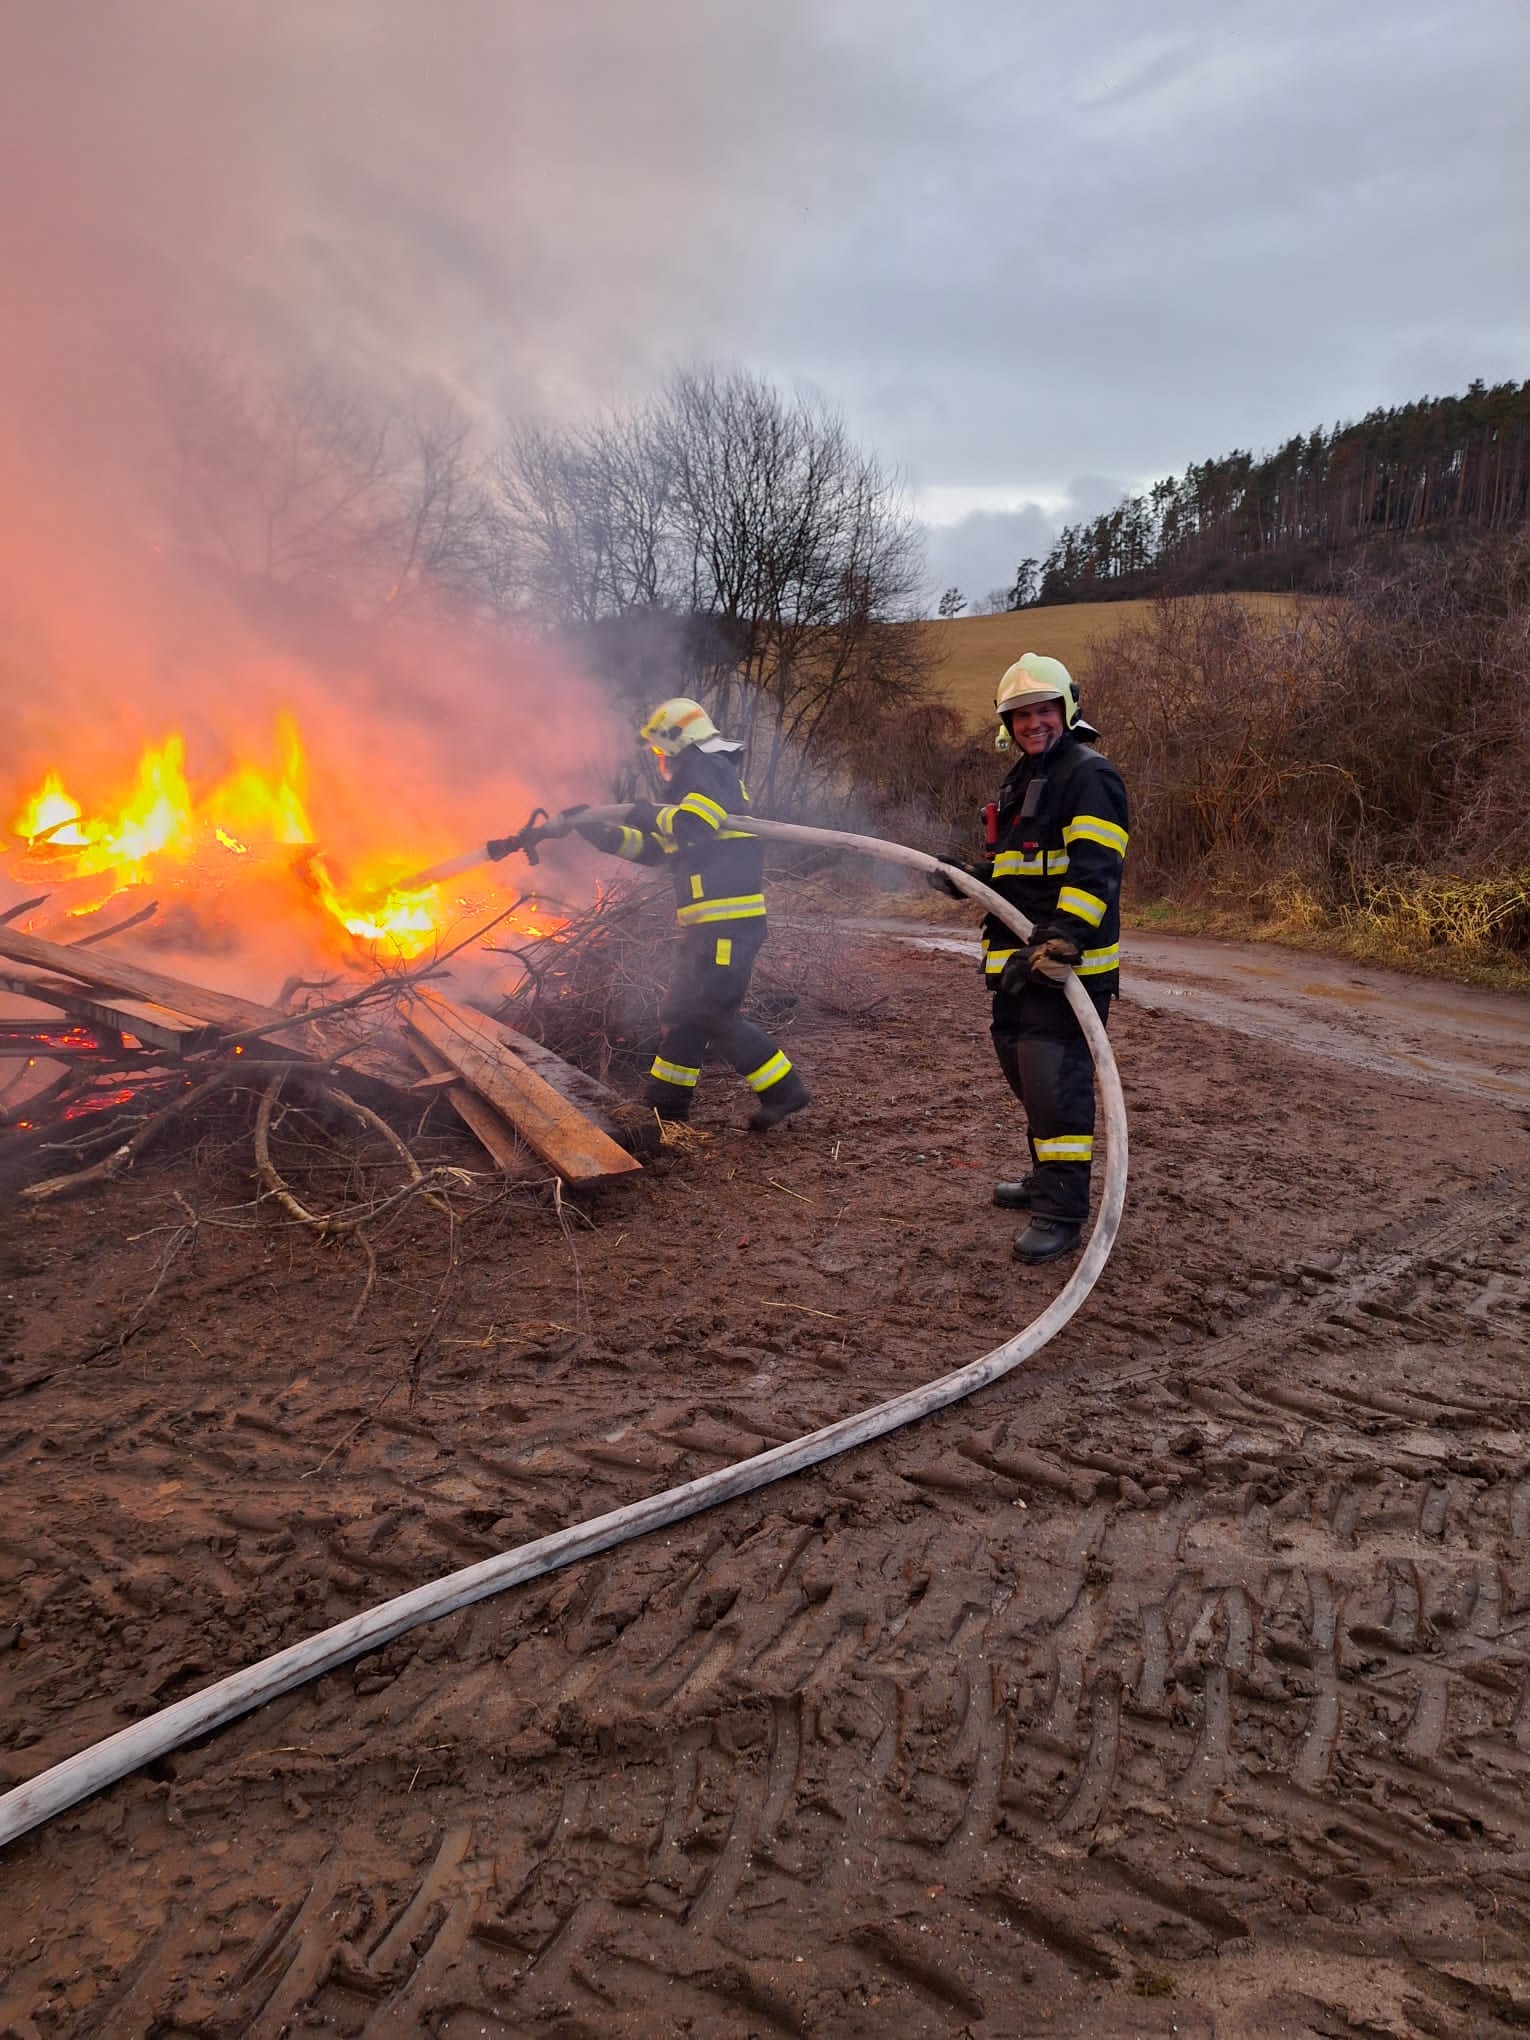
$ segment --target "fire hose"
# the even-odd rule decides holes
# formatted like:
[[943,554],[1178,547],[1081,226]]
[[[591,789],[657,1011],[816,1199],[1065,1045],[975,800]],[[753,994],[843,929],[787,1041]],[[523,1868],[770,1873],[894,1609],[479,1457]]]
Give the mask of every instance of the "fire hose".
[[[1118,1072],[1102,1022],[1071,971],[1064,990],[1093,1054],[1107,1130],[1106,1165],[1099,1213],[1092,1234],[1066,1285],[1030,1324],[982,1357],[923,1385],[791,1442],[453,1572],[334,1625],[112,1734],[0,1796],[0,1846],[168,1753],[423,1624],[739,1497],[891,1433],[990,1386],[1029,1359],[1073,1318],[1101,1274],[1115,1241],[1124,1205],[1128,1156],[1127,1124]],[[1028,941],[1032,925],[1007,901],[957,867],[910,847],[831,830],[730,816],[727,823],[770,839],[862,853],[927,874],[940,870],[963,892]],[[588,809],[579,820],[616,819],[624,810]],[[521,832],[537,838],[566,832],[562,819],[541,830]],[[464,870],[489,854],[481,849],[453,862]]]

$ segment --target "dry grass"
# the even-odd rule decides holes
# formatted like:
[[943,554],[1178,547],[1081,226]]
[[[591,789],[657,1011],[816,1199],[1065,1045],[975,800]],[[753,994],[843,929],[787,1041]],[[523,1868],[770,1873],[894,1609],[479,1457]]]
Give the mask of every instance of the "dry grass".
[[[922,624],[938,660],[932,679],[933,691],[971,721],[991,721],[996,682],[1006,666],[1028,650],[1058,658],[1081,680],[1087,680],[1090,656],[1096,644],[1132,624],[1146,622],[1156,605],[1147,599],[1121,602],[1059,605],[994,616],[965,617]],[[1249,593],[1197,598],[1215,604],[1235,604],[1257,615],[1289,615],[1299,609],[1322,607],[1328,598]]]

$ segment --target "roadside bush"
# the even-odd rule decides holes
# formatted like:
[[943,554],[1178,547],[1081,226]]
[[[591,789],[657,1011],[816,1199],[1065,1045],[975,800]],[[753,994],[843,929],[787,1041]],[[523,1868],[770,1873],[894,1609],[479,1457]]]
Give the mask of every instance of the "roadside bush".
[[1099,645],[1084,683],[1087,710],[1125,774],[1133,802],[1131,888],[1189,900],[1234,896],[1273,920],[1386,926],[1400,943],[1435,942],[1503,952],[1530,948],[1530,542],[1518,536],[1356,568],[1341,600],[1269,616],[1195,599],[1159,602],[1149,620]]

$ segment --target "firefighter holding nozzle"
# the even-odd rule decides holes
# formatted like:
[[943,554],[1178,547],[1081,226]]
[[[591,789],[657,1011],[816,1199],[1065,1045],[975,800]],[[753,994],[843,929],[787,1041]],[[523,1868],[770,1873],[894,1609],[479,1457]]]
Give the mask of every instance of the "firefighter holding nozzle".
[[[1063,989],[1072,970],[1104,1022],[1119,987],[1119,895],[1128,834],[1128,803],[1120,774],[1095,747],[1099,735],[1080,717],[1078,689],[1066,667],[1056,659],[1029,652],[1004,671],[996,695],[1000,748],[1016,747],[1020,754],[988,812],[988,860],[959,867],[988,884],[1033,923],[1033,937],[1026,947],[997,916],[986,917],[982,942],[985,977],[992,999],[991,1034],[1001,1070],[1025,1111],[1031,1169],[1023,1178],[995,1185],[994,1204],[1030,1214],[1013,1246],[1021,1261],[1042,1262],[1075,1250],[1088,1215],[1095,1112],[1092,1056]],[[951,879],[938,871],[929,876],[933,888],[966,899]]]
[[761,839],[729,823],[749,806],[737,763],[743,746],[723,738],[701,704],[686,698],[670,698],[654,709],[637,734],[654,756],[670,797],[664,805],[635,801],[618,820],[580,821],[578,810],[566,811],[573,826],[594,848],[639,864],[666,868],[672,878],[679,931],[677,967],[661,1008],[661,1037],[642,1100],[669,1121],[687,1121],[707,1052],[726,1059],[756,1097],[750,1128],[764,1133],[809,1105],[810,1092],[786,1055],[771,1037],[740,1013],[767,929]]

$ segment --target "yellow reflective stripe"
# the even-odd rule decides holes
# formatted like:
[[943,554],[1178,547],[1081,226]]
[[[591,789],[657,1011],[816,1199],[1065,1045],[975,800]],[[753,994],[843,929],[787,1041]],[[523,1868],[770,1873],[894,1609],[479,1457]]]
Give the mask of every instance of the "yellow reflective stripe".
[[676,812],[686,812],[705,822],[715,831],[726,817],[726,811],[720,804],[697,791],[693,791],[685,796],[679,804]]
[[766,910],[764,896],[758,894],[733,898],[707,899],[677,908],[677,919],[681,925],[699,925],[711,922],[744,918],[764,917]]
[[1120,953],[1118,944],[1102,948],[1084,950],[1081,961],[1074,967],[1076,975],[1082,976],[1105,973],[1119,969]]
[[1091,815],[1078,815],[1062,829],[1065,843],[1077,841],[1091,841],[1113,850],[1124,858],[1129,838],[1126,829],[1104,818]]
[[778,1082],[790,1073],[792,1066],[783,1051],[777,1051],[767,1062],[745,1077],[746,1084],[754,1091],[761,1092]]
[[701,1069],[677,1065],[656,1056],[649,1072],[651,1077],[679,1087],[692,1088],[697,1085]]
[[1041,852],[1028,856],[1018,851],[1003,851],[994,856],[993,877],[1040,875],[1044,869]]
[[1107,902],[1094,894],[1069,886],[1061,889],[1058,896],[1057,907],[1059,911],[1070,914],[1094,927],[1098,927],[1107,912]]
[[620,841],[617,847],[617,855],[630,861],[640,857],[644,846],[644,838],[642,832],[622,824],[620,830]]
[[1068,852],[1051,850],[1044,853],[1040,851],[1030,854],[1014,851],[999,852],[994,859],[993,877],[1019,876],[1064,875],[1069,867]]
[[731,964],[732,954],[732,938],[718,938],[715,947],[715,963],[720,966],[727,966]]
[[754,832],[737,829],[718,829],[718,840],[754,840]]
[[662,836],[672,837],[674,819],[677,809],[673,804],[657,810],[654,825],[656,832]]
[[991,950],[987,953],[985,961],[985,971],[990,975],[999,975],[1002,971],[1005,963],[1013,956],[1019,953],[1018,949],[1013,948],[1004,950]]
[[700,873],[691,873],[690,878],[690,889],[693,900],[702,900],[705,896],[702,877]]
[[1088,1162],[1092,1160],[1093,1139],[1089,1134],[1042,1139],[1033,1137],[1033,1148],[1038,1162]]

